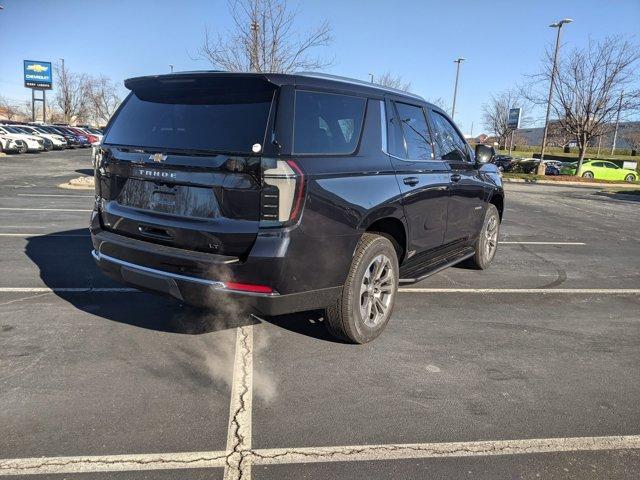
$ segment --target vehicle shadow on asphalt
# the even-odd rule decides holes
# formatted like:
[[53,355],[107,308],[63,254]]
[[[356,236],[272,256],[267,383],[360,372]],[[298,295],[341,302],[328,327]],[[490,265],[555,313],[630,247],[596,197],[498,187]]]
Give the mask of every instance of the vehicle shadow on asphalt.
[[635,203],[640,202],[640,189],[634,191],[637,193],[605,192],[603,191],[594,193],[594,195],[606,197],[608,198],[622,201]]
[[76,169],[75,172],[80,174],[90,176],[94,176],[94,172],[95,173],[93,168],[79,168],[81,169]]
[[[328,333],[323,324],[321,311],[305,312],[275,317],[259,317],[237,309],[205,309],[189,306],[172,299],[155,294],[142,292],[114,292],[104,291],[74,292],[54,290],[54,294],[80,310],[105,319],[141,328],[169,333],[198,335],[250,325],[255,325],[265,321],[296,333],[328,341],[335,341]],[[38,267],[40,277],[46,286],[51,289],[80,288],[120,288],[127,287],[111,280],[98,269],[91,255],[92,247],[88,229],[73,229],[28,238],[24,253]]]

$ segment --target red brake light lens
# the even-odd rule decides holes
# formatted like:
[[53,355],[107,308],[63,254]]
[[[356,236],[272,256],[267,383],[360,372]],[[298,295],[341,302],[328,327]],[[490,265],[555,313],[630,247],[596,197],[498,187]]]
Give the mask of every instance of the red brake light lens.
[[273,293],[273,289],[271,287],[260,285],[249,284],[233,282],[225,282],[226,289],[246,292],[259,293],[263,293],[268,294]]

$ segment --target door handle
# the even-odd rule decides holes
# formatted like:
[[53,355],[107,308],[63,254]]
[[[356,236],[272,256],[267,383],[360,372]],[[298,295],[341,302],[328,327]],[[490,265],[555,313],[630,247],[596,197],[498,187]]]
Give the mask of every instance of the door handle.
[[460,181],[462,177],[461,176],[460,174],[452,174],[451,177],[451,181],[456,183]]
[[417,177],[406,177],[402,180],[405,185],[414,186],[419,183],[419,178]]

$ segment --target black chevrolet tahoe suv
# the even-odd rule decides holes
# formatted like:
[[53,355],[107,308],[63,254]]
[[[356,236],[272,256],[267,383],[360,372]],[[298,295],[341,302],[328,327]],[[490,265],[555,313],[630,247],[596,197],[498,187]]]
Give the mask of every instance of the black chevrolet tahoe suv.
[[361,344],[378,336],[391,317],[399,284],[412,283],[463,260],[482,270],[490,264],[496,251],[504,201],[501,178],[484,145],[472,150],[445,112],[416,95],[355,80],[320,74],[254,74],[215,72],[188,72],[128,79],[124,84],[131,92],[110,121],[96,159],[96,200],[90,225],[95,261],[109,276],[128,285],[169,295],[186,303],[207,306],[240,305],[267,316],[314,309],[326,308],[325,321],[332,335]]

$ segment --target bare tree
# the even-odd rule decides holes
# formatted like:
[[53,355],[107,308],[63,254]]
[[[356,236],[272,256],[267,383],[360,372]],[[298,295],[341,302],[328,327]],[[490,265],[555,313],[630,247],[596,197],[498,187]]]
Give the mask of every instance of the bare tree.
[[103,75],[88,79],[86,89],[88,115],[93,123],[97,125],[103,125],[107,123],[118,107],[121,101],[117,86],[107,77]]
[[[559,127],[575,138],[579,151],[579,158],[576,172],[578,176],[584,159],[587,148],[591,140],[605,134],[620,112],[622,118],[639,107],[640,92],[637,88],[637,75],[636,66],[640,57],[640,48],[619,37],[609,37],[600,42],[590,41],[585,48],[572,50],[558,63],[554,85],[554,92],[551,108]],[[534,103],[541,106],[546,104],[548,86],[551,78],[553,63],[551,51],[547,53],[542,72],[531,77],[527,97]]]
[[492,94],[488,102],[482,105],[482,120],[485,127],[497,138],[499,143],[506,149],[507,141],[511,131],[508,125],[509,110],[512,108],[522,107],[523,100],[516,90],[510,89],[496,94]]
[[374,79],[376,84],[395,89],[406,91],[410,91],[411,87],[411,83],[406,81],[399,75],[394,75],[390,72],[386,72],[375,79]]
[[313,30],[302,36],[296,30],[296,22],[297,12],[289,9],[286,0],[230,0],[229,8],[234,25],[233,29],[212,39],[206,27],[204,41],[198,51],[199,56],[207,60],[216,68],[236,72],[273,72],[282,73],[305,70],[319,70],[332,63],[310,55],[312,50],[329,45],[332,39],[330,25],[325,21]]
[[22,115],[22,110],[19,105],[9,100],[5,96],[0,96],[0,117],[9,120],[13,120],[18,117]]
[[450,112],[451,111],[451,107],[449,103],[441,97],[431,99],[427,98],[427,101],[438,107],[444,111],[446,112]]
[[550,146],[560,147],[564,147],[573,141],[575,141],[575,136],[571,133],[566,130],[559,122],[555,121],[550,121],[549,123],[547,137],[548,135],[548,142]]
[[75,121],[81,121],[85,120],[87,115],[88,101],[87,91],[88,89],[88,78],[86,74],[75,73],[70,71],[64,64],[56,64],[57,88],[55,94],[55,103],[61,110],[65,123],[71,123]]

